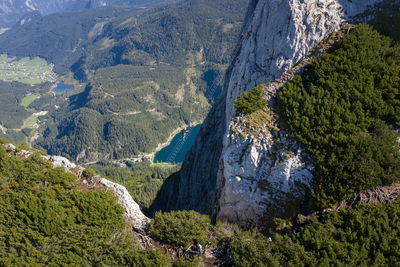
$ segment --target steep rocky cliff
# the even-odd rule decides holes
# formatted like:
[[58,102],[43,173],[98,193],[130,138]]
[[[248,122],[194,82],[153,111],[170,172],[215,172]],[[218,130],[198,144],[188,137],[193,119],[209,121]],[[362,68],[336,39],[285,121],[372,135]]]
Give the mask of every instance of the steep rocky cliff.
[[226,221],[238,222],[243,225],[256,224],[269,215],[280,216],[290,216],[299,210],[302,202],[312,186],[313,166],[305,152],[298,143],[290,138],[284,128],[280,127],[279,119],[274,115],[273,94],[280,86],[273,88],[274,92],[268,92],[271,87],[265,87],[270,97],[269,106],[264,114],[258,114],[258,119],[237,117],[233,102],[241,93],[251,89],[256,85],[273,81],[283,73],[290,72],[299,63],[327,36],[340,29],[343,22],[350,21],[357,15],[371,9],[380,0],[313,0],[309,1],[299,0],[253,0],[250,4],[246,22],[225,81],[225,88],[221,98],[211,111],[202,128],[191,151],[187,156],[180,173],[168,181],[159,196],[154,208],[171,209],[191,209],[212,214],[214,218]]

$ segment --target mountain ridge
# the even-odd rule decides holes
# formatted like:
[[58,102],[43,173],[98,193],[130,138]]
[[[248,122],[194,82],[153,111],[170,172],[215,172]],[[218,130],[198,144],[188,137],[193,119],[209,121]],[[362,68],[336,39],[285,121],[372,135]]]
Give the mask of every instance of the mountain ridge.
[[14,26],[15,23],[19,21],[27,14],[31,12],[38,12],[43,15],[47,15],[63,11],[75,11],[98,8],[106,6],[147,6],[163,2],[170,1],[172,0],[82,0],[55,0],[51,1],[41,0],[16,0],[10,1],[2,0],[0,3],[0,28],[8,28]]

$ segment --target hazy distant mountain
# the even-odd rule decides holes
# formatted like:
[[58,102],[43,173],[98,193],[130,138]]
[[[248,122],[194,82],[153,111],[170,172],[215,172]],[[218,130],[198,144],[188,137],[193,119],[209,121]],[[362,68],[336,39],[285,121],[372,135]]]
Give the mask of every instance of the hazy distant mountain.
[[29,12],[38,11],[43,14],[48,14],[53,13],[59,11],[63,9],[72,2],[77,0],[51,0],[53,1],[43,0],[0,0],[0,27],[10,27],[15,23],[24,15]]
[[26,14],[33,11],[37,11],[44,15],[46,15],[64,10],[78,10],[95,8],[113,5],[130,6],[151,4],[160,2],[164,2],[167,0],[50,0],[0,0],[0,28],[5,28],[13,26],[18,21]]
[[120,16],[127,11],[123,8],[115,7],[104,7],[106,8],[89,9],[81,11],[71,12],[61,12],[42,17],[37,11],[31,12],[23,17],[15,26],[0,36],[0,53],[6,53],[15,56],[29,57],[39,56],[55,64],[56,66],[56,72],[64,74],[74,62],[80,58],[84,52],[84,48],[88,42],[88,35],[92,28],[98,23],[103,23],[110,19]]
[[69,9],[79,10],[84,9],[91,8],[95,8],[112,5],[129,6],[145,5],[169,1],[167,0],[83,0],[79,1],[75,0],[68,8]]

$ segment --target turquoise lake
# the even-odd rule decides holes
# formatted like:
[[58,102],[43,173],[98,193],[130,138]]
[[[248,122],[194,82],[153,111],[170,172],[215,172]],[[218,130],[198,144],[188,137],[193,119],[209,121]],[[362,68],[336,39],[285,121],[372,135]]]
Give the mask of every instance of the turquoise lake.
[[176,135],[174,137],[168,146],[159,151],[155,156],[154,162],[163,162],[178,163],[183,162],[185,156],[188,151],[194,143],[195,138],[199,130],[200,130],[201,124],[187,130],[191,130],[187,133],[185,139],[182,131]]
[[57,87],[52,90],[55,93],[60,93],[64,92],[68,90],[74,90],[74,86],[71,85],[67,85],[62,82],[58,83],[57,82]]

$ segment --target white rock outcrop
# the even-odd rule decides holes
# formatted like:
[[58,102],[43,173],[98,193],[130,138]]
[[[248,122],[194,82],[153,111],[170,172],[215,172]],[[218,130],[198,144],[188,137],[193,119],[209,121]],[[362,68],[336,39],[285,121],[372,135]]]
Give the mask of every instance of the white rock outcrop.
[[[50,155],[52,156],[43,156],[44,159],[49,161],[52,163],[53,167],[63,167],[68,171],[71,169],[75,168],[78,166],[67,159],[65,157]],[[84,169],[83,167],[82,169]]]
[[265,131],[261,131],[255,136],[247,135],[243,137],[243,126],[239,119],[235,119],[230,126],[229,143],[226,147],[222,158],[223,166],[219,196],[217,205],[219,209],[215,219],[223,221],[238,222],[243,225],[256,225],[267,216],[287,216],[294,215],[297,210],[288,211],[287,206],[295,206],[302,202],[307,190],[311,187],[314,167],[309,161],[299,145],[288,137],[285,131],[269,129]]
[[105,187],[114,191],[118,198],[118,203],[125,208],[125,215],[129,223],[132,224],[135,229],[145,230],[147,226],[150,221],[150,219],[143,214],[139,206],[133,199],[126,188],[120,184],[114,183],[104,178],[100,178],[99,183]]

